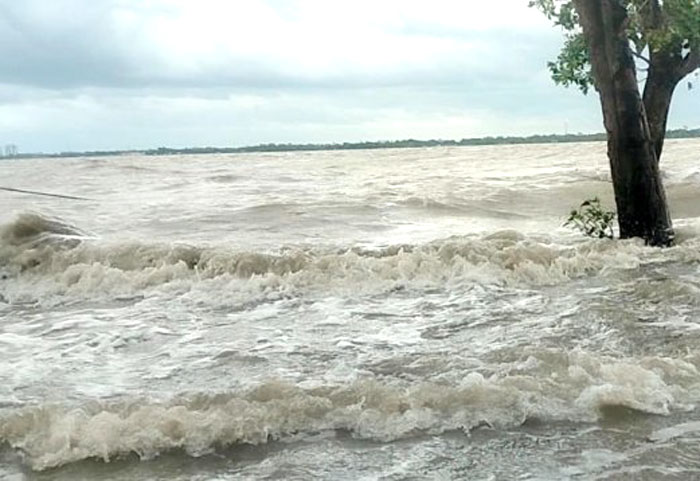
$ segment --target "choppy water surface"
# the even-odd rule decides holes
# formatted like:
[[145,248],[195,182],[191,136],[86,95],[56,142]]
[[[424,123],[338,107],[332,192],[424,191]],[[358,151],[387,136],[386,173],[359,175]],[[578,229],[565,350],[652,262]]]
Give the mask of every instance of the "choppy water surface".
[[662,166],[678,237],[677,247],[658,251],[634,241],[587,240],[559,226],[571,207],[595,194],[612,206],[604,144],[591,144],[209,156],[6,160],[0,162],[1,185],[87,197],[85,202],[0,193],[0,478],[11,480],[158,480],[301,479],[695,479],[700,473],[700,141],[670,141]]

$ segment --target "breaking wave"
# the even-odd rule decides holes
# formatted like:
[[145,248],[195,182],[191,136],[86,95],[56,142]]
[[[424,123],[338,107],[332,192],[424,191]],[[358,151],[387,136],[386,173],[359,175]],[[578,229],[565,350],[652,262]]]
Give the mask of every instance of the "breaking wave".
[[76,406],[46,405],[27,407],[0,417],[0,439],[24,454],[27,463],[35,470],[43,470],[90,458],[108,460],[134,452],[143,459],[152,458],[167,450],[182,449],[194,456],[205,455],[218,448],[239,444],[254,444],[298,439],[321,432],[345,431],[357,438],[385,442],[427,433],[434,434],[456,430],[468,431],[483,426],[499,429],[518,426],[528,420],[590,422],[600,419],[608,407],[622,407],[663,416],[673,410],[688,410],[700,394],[700,374],[697,369],[698,359],[680,360],[656,357],[622,361],[577,351],[570,352],[550,350],[534,353],[506,374],[487,377],[477,372],[466,374],[459,385],[426,382],[411,384],[401,384],[370,378],[343,385],[323,385],[313,388],[303,388],[280,381],[269,381],[243,392],[183,394],[165,404],[136,399],[113,402],[92,402]]
[[0,241],[4,244],[10,246],[22,246],[25,250],[48,244],[75,246],[79,241],[95,237],[82,230],[59,219],[36,213],[25,213],[19,215],[13,223],[0,228]]
[[0,230],[0,272],[7,282],[0,283],[0,292],[7,302],[59,302],[62,297],[87,298],[134,295],[145,289],[168,285],[183,289],[206,281],[235,282],[238,290],[244,281],[249,289],[304,290],[325,289],[381,291],[399,286],[468,283],[490,285],[539,286],[554,285],[583,276],[637,268],[645,264],[700,261],[700,237],[690,228],[680,231],[677,247],[664,250],[648,248],[638,241],[581,240],[574,237],[527,236],[511,229],[484,236],[454,237],[418,245],[397,245],[374,249],[350,248],[282,248],[275,252],[242,251],[223,246],[200,246],[135,242],[113,244],[97,239],[69,224],[35,214],[24,214]]

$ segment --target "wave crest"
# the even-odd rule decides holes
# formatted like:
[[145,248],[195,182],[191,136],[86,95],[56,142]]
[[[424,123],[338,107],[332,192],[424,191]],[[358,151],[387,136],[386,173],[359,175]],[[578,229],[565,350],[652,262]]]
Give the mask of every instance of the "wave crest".
[[16,220],[0,229],[0,243],[12,246],[34,247],[44,244],[63,244],[66,240],[68,245],[76,245],[78,241],[93,237],[84,231],[57,218],[52,218],[42,214],[29,212],[19,214]]
[[553,285],[593,273],[604,274],[615,270],[636,268],[645,263],[676,261],[700,261],[697,236],[688,237],[677,248],[662,250],[644,247],[640,241],[586,240],[562,244],[547,236],[527,236],[515,231],[502,231],[487,236],[455,237],[418,245],[398,245],[377,249],[346,248],[338,249],[283,248],[276,252],[240,251],[222,246],[214,247],[133,242],[109,244],[88,237],[80,230],[66,224],[37,217],[21,216],[16,222],[4,227],[0,239],[0,271],[14,280],[0,285],[4,297],[11,301],[42,301],[43,297],[68,296],[89,298],[139,294],[141,290],[177,283],[179,289],[191,289],[205,281],[248,281],[247,288],[290,290],[328,289],[382,291],[400,286],[452,285],[462,283],[492,285]]
[[459,385],[425,382],[414,384],[397,384],[372,378],[341,385],[323,385],[313,388],[304,388],[279,381],[270,381],[241,393],[195,394],[183,395],[166,404],[139,400],[105,403],[95,401],[75,407],[48,405],[24,408],[1,418],[0,439],[24,453],[32,469],[42,470],[90,458],[109,459],[133,452],[146,460],[166,450],[183,449],[194,457],[206,454],[217,448],[238,444],[258,444],[328,431],[347,431],[357,438],[386,442],[425,433],[436,434],[452,430],[469,430],[484,425],[499,428],[518,426],[530,418],[552,421],[592,422],[600,418],[607,407],[619,406],[654,414],[668,414],[671,409],[689,409],[682,403],[697,386],[699,377],[696,367],[686,361],[658,358],[625,361],[601,357],[582,352],[549,351],[536,353],[509,374],[486,377],[476,372],[466,373]]

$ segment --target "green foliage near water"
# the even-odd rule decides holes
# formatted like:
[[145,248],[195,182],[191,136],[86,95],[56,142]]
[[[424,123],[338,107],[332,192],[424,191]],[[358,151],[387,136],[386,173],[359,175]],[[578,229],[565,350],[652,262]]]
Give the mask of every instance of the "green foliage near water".
[[601,205],[600,200],[596,197],[586,200],[580,205],[579,209],[573,209],[564,225],[578,230],[586,236],[601,239],[605,238],[614,239],[614,233],[613,222],[616,216],[614,211],[605,210]]
[[[621,3],[626,7],[630,21],[627,32],[634,54],[641,60],[642,67],[649,62],[650,52],[665,54],[682,58],[686,64],[679,67],[686,73],[690,73],[697,68],[700,51],[700,0],[666,0],[662,2],[650,0],[626,0]],[[565,36],[565,43],[557,59],[548,63],[553,80],[560,85],[578,87],[585,95],[593,85],[593,78],[588,50],[579,23],[579,19],[572,0],[530,0],[529,5],[538,8],[556,25],[563,29]]]

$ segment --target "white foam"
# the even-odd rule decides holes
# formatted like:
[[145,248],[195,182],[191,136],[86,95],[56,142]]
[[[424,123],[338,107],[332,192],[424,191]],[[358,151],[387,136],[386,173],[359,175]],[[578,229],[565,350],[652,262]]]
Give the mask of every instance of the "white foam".
[[77,245],[51,242],[36,244],[34,234],[27,238],[16,235],[25,219],[4,228],[6,235],[0,238],[0,267],[13,282],[0,281],[0,291],[7,302],[37,302],[47,304],[73,299],[94,299],[136,295],[150,288],[192,289],[203,281],[214,280],[226,284],[237,281],[249,281],[244,288],[237,282],[236,289],[252,295],[270,289],[279,291],[325,289],[354,292],[359,289],[382,291],[393,286],[414,283],[418,285],[465,283],[492,285],[553,285],[593,273],[603,275],[611,271],[637,268],[644,263],[699,260],[698,237],[685,228],[678,247],[662,251],[645,247],[638,241],[565,241],[546,236],[526,236],[515,231],[504,231],[485,236],[455,237],[419,245],[400,245],[377,250],[343,249],[286,249],[275,252],[246,252],[223,247],[190,246],[174,244],[108,243],[85,239]]
[[468,430],[483,424],[498,428],[519,425],[531,416],[545,420],[594,421],[601,416],[601,407],[622,406],[649,413],[666,414],[674,410],[688,409],[692,390],[686,388],[689,372],[696,387],[700,380],[700,374],[694,366],[684,361],[661,358],[618,360],[583,352],[543,351],[524,373],[486,378],[477,372],[467,373],[458,385],[428,383],[402,383],[372,378],[362,379],[347,384],[327,385],[307,389],[277,381],[271,381],[241,393],[192,394],[179,397],[166,404],[139,400],[117,403],[92,402],[74,407],[51,405],[29,407],[5,415],[0,426],[0,438],[26,454],[28,462],[33,469],[41,470],[89,458],[109,459],[132,452],[147,460],[169,449],[182,449],[194,456],[204,455],[217,447],[235,444],[258,444],[321,431],[346,430],[357,438],[387,441],[413,436],[418,433],[439,433],[449,430]]
[[679,437],[686,436],[689,434],[695,434],[700,432],[700,422],[689,422],[658,430],[654,432],[649,436],[649,440],[655,442],[665,442]]

